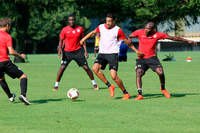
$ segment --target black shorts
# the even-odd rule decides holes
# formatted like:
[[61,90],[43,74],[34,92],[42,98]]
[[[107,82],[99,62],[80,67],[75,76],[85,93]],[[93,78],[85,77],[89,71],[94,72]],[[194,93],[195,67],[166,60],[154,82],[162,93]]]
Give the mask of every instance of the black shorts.
[[107,64],[109,64],[109,70],[113,69],[117,71],[118,69],[118,54],[98,54],[98,55],[94,63],[97,63],[103,66],[101,68],[103,71],[105,69]]
[[156,57],[158,56],[154,56],[146,59],[136,59],[136,71],[137,69],[141,69],[145,72],[144,73],[150,68],[155,72],[156,68],[157,68],[161,67],[162,69],[162,66],[158,58]]
[[7,74],[14,79],[16,78],[20,78],[24,73],[14,64],[10,61],[3,61],[5,62],[0,62],[0,78],[3,78],[5,73]]
[[72,51],[73,52],[64,51],[63,54],[62,58],[61,65],[65,65],[66,66],[73,60],[80,66],[88,65],[87,62],[86,57],[85,59],[84,53],[82,49],[78,49],[80,50]]

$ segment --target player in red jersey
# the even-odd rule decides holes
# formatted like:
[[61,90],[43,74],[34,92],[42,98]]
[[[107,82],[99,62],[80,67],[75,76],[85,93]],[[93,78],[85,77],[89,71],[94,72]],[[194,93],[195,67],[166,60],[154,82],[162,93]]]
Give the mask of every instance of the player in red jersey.
[[176,37],[170,36],[164,33],[157,32],[157,30],[156,25],[152,22],[148,22],[150,23],[147,23],[144,29],[137,30],[133,32],[133,33],[129,35],[129,38],[139,38],[139,51],[143,53],[143,55],[142,56],[138,56],[138,58],[136,61],[136,81],[138,92],[137,98],[134,100],[141,100],[143,99],[142,92],[142,77],[149,68],[150,68],[155,72],[157,73],[160,79],[161,86],[160,88],[161,92],[165,95],[166,98],[170,98],[170,95],[168,91],[166,90],[165,85],[165,77],[164,73],[163,68],[157,56],[156,55],[156,49],[155,51],[156,45],[158,40],[163,39],[168,39],[176,41],[181,41],[191,44],[197,45],[197,43],[193,41],[185,39],[180,37]]
[[92,68],[92,69],[94,72],[98,77],[103,82],[108,86],[110,93],[110,97],[113,97],[114,95],[115,86],[108,81],[101,70],[100,69],[104,70],[105,69],[107,64],[109,64],[109,66],[110,74],[112,78],[122,91],[124,95],[122,99],[125,100],[129,99],[130,97],[129,93],[126,90],[121,79],[119,78],[117,74],[118,68],[118,57],[119,49],[122,39],[132,50],[136,51],[137,54],[141,54],[137,51],[133,45],[129,45],[131,44],[131,40],[127,40],[124,33],[123,32],[119,27],[115,25],[115,17],[114,15],[109,13],[106,17],[106,22],[105,24],[101,24],[94,30],[88,34],[81,40],[81,44],[85,43],[83,42],[96,34],[100,34],[101,40],[100,38],[99,47],[99,52],[97,57]]
[[8,33],[10,29],[11,25],[11,20],[8,18],[3,18],[1,19],[0,20],[0,84],[6,94],[11,102],[14,102],[15,94],[11,93],[9,88],[6,82],[5,77],[4,75],[6,74],[10,76],[10,77],[14,79],[17,78],[20,80],[21,94],[19,97],[19,100],[23,102],[27,105],[28,105],[32,104],[27,100],[26,96],[27,90],[27,76],[14,64],[13,64],[8,56],[8,53],[15,56],[20,58],[25,59],[25,55],[23,54],[19,54],[13,49],[12,44],[12,38]]
[[[88,65],[86,58],[88,58],[88,55],[85,44],[83,46],[85,52],[85,56],[84,57],[84,53],[80,44],[80,40],[84,37],[84,32],[82,27],[75,24],[75,16],[73,15],[69,15],[68,17],[68,21],[69,25],[63,28],[61,32],[60,37],[58,53],[58,55],[59,59],[61,54],[63,55],[61,63],[61,66],[57,74],[57,78],[53,90],[58,90],[58,85],[65,70],[69,63],[73,60],[86,71],[91,81],[95,91],[99,89],[97,85],[92,72]],[[63,43],[64,45],[64,53],[63,50]]]

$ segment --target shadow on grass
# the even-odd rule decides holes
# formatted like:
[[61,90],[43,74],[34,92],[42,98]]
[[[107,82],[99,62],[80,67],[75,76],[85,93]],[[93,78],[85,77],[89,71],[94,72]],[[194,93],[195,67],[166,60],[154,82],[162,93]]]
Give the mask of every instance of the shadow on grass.
[[[172,93],[171,96],[172,98],[176,98],[183,97],[189,95],[200,95],[200,93],[183,93],[175,94],[177,93]],[[164,97],[164,95],[162,94],[143,94],[143,97],[146,99],[157,98]],[[134,96],[131,96],[131,100],[133,98],[136,98],[135,94]],[[120,99],[123,97],[115,97],[115,99]]]
[[106,89],[108,89],[108,87],[100,87],[99,89],[101,90]]
[[174,97],[183,97],[189,95],[200,95],[200,93],[188,93],[176,94],[172,93],[171,96]]
[[77,99],[73,100],[70,101],[74,102],[84,102],[85,100],[80,99]]
[[51,102],[55,102],[64,100],[66,98],[62,98],[58,99],[45,99],[35,100],[29,101],[32,103],[41,104]]

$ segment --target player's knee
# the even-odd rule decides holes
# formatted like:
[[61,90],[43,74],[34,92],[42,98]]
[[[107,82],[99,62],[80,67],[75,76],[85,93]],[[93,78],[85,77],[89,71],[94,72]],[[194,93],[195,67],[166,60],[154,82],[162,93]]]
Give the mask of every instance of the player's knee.
[[87,66],[83,66],[83,69],[88,72],[89,71],[90,71],[89,67]]
[[93,65],[92,70],[94,73],[98,73],[98,69],[99,70],[95,65],[94,67]]
[[144,73],[142,69],[137,69],[136,72],[136,76],[139,77],[143,76]]
[[117,76],[115,75],[111,75],[112,80],[116,81],[117,80]]
[[18,79],[22,80],[20,79],[27,78],[27,76],[28,75],[24,74]]
[[162,68],[157,68],[156,71],[156,73],[160,76],[164,75],[164,72]]
[[160,71],[156,73],[160,76],[163,76],[164,74],[164,72],[162,71]]
[[61,65],[60,69],[63,70],[65,70],[66,66],[67,65]]

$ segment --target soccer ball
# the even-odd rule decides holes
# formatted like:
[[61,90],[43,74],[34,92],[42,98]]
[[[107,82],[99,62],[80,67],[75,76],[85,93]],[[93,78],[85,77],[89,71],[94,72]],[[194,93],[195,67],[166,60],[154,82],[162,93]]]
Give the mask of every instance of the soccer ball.
[[73,100],[78,98],[79,94],[79,92],[76,88],[72,88],[68,90],[70,91],[67,92],[67,97]]

